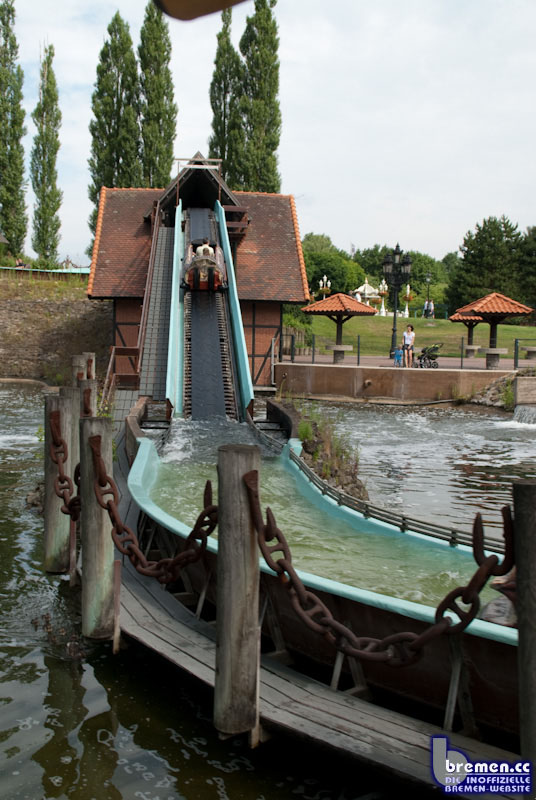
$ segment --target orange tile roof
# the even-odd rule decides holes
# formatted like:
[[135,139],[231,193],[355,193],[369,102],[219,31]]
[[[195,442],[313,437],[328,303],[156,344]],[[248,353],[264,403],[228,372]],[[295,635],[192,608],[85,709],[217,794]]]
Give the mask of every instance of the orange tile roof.
[[[237,201],[248,210],[250,221],[245,238],[238,245],[235,265],[239,299],[250,300],[303,303],[309,299],[308,286],[293,196],[288,195],[241,192],[235,192]],[[103,188],[101,192],[97,225],[87,293],[92,297],[143,297],[151,244],[150,226],[143,218],[151,209],[154,201],[162,197],[163,189],[117,189]]]
[[327,314],[342,313],[352,315],[362,315],[375,314],[377,310],[359,301],[354,298],[343,293],[336,293],[301,309],[306,313],[319,314]]
[[493,316],[498,316],[523,315],[532,313],[533,309],[506,296],[497,292],[493,292],[456,310],[456,312],[464,316],[471,313],[480,315]]
[[476,323],[485,321],[480,315],[463,314],[459,312],[456,312],[448,317],[449,321],[458,322],[474,322]]
[[88,287],[88,296],[95,298],[126,297],[143,297],[151,245],[151,233],[150,224],[144,220],[144,216],[151,211],[154,200],[158,200],[162,193],[162,189],[103,188],[100,195],[98,217]]
[[294,200],[291,195],[242,192],[237,191],[233,193],[240,205],[247,207],[250,220],[246,236],[238,245],[235,265],[236,269],[238,292],[240,299],[303,303],[309,298],[308,285],[301,245]]

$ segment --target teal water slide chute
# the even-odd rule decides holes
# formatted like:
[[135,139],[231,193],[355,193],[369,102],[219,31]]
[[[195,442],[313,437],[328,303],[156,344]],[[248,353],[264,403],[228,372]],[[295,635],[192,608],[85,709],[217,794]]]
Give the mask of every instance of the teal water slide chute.
[[[172,277],[172,282],[166,386],[166,396],[173,407],[173,416],[178,417],[183,415],[184,361],[184,290],[181,286],[181,275],[186,245],[182,228],[182,200],[176,208]],[[217,200],[214,210],[220,233],[220,239],[226,265],[228,288],[226,295],[230,327],[229,336],[234,355],[234,362],[236,371],[235,380],[241,419],[245,417],[246,411],[254,396],[238,294],[234,267],[223,207]]]

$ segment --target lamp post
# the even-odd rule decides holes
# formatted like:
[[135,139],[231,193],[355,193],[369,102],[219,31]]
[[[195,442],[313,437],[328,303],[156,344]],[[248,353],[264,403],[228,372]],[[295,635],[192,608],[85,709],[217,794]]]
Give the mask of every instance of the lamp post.
[[432,277],[430,272],[426,273],[427,293],[427,300],[428,306],[426,307],[429,307],[430,293],[430,287],[431,277]]
[[319,280],[319,288],[321,294],[322,292],[323,297],[330,293],[331,286],[331,282],[325,274],[322,279]]
[[398,294],[402,285],[407,282],[411,271],[411,258],[407,252],[403,257],[398,242],[392,254],[388,252],[385,256],[383,264],[383,272],[387,283],[391,284],[394,290],[394,299],[393,322],[390,356],[392,359],[396,348],[397,330]]

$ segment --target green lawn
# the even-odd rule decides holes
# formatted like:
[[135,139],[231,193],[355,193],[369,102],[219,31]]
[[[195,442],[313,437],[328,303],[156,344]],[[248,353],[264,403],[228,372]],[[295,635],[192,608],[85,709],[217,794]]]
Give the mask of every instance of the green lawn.
[[[453,323],[445,319],[399,318],[397,320],[397,342],[401,344],[403,331],[409,322],[415,327],[415,351],[420,352],[420,348],[442,342],[441,355],[455,357],[460,355],[461,337],[467,345],[467,328],[461,323]],[[353,344],[355,351],[357,336],[360,335],[360,351],[362,355],[384,355],[389,352],[392,333],[393,317],[354,317],[343,325],[343,344]],[[498,325],[498,347],[507,348],[509,357],[514,357],[514,339],[533,339],[536,345],[536,328],[517,325]],[[334,343],[336,324],[327,318],[314,316],[312,324],[312,331],[317,337],[317,349],[320,345],[319,336]],[[473,343],[486,348],[489,344],[490,326],[484,322],[474,328]]]

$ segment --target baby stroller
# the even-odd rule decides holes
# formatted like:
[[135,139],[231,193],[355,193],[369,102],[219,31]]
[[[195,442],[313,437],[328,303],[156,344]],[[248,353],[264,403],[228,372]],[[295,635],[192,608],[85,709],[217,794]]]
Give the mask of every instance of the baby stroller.
[[401,348],[397,347],[394,351],[394,366],[397,367],[402,367],[403,363],[403,351]]
[[418,361],[415,365],[421,368],[438,368],[438,364],[437,359],[439,350],[442,346],[442,343],[437,343],[432,346],[423,348],[417,360]]

